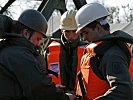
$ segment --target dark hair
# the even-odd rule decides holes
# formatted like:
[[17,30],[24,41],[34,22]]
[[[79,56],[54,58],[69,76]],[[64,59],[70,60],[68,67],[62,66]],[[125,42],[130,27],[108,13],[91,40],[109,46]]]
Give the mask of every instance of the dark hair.
[[101,25],[99,21],[97,20],[96,20],[92,22],[85,26],[94,30],[95,29],[97,24],[98,24],[105,29],[105,30],[110,31],[110,26],[107,22],[105,25]]
[[93,30],[97,27],[95,26],[99,23],[96,21],[94,21],[86,25],[86,27],[91,28]]
[[28,29],[29,33],[33,34],[31,33],[36,32],[34,30],[24,25],[17,21],[15,22],[14,22],[13,26],[13,30],[11,30],[15,33],[20,34],[22,30],[27,29]]

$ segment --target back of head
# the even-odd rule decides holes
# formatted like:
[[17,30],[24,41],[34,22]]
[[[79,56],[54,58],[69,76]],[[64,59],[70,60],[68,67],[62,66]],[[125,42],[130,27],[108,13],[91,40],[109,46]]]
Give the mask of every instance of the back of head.
[[86,26],[87,25],[93,22],[94,21],[95,21],[101,18],[108,17],[106,16],[110,15],[103,5],[102,5],[98,3],[89,3],[91,4],[87,4],[80,8],[75,17],[77,25],[78,25],[78,30],[80,30]]
[[13,36],[13,32],[12,34],[14,20],[11,18],[5,15],[1,15],[0,13],[0,38],[4,38],[8,36]]
[[0,15],[0,32],[9,33],[10,33],[12,29],[11,29],[13,21],[11,18],[5,15]]
[[38,11],[31,9],[27,9],[29,10],[26,10],[23,12],[22,13],[18,19],[18,23],[19,22],[24,25],[28,27],[29,28],[33,29],[33,30],[41,33],[45,36],[46,36],[47,26],[48,28],[47,22],[44,16]]
[[77,30],[77,25],[75,19],[76,11],[74,10],[68,10],[70,11],[66,11],[61,17],[60,24],[60,29],[63,30]]

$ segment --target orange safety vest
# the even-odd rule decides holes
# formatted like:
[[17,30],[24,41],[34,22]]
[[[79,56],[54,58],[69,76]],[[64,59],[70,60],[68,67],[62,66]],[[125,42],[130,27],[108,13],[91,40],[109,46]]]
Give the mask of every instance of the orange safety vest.
[[[83,56],[81,60],[81,66],[82,78],[84,85],[84,89],[85,87],[86,94],[85,98],[81,99],[84,100],[92,100],[99,96],[103,95],[106,91],[107,92],[108,89],[110,88],[108,83],[104,80],[101,79],[97,76],[96,75],[93,71],[90,65],[90,58],[95,55],[93,49],[94,51],[94,48],[97,44],[94,43],[89,45],[86,48],[86,54],[84,55]],[[130,75],[133,80],[133,58],[131,58],[129,69]],[[77,93],[79,96],[83,96],[82,95],[79,84],[77,86]]]
[[[58,73],[58,78],[51,74],[49,75],[52,77],[52,81],[56,83],[57,84],[61,84],[60,77],[60,61],[59,63],[60,59],[59,54],[60,56],[60,50],[61,44],[55,41],[54,41],[49,45],[48,50],[49,48],[48,59],[48,69],[49,69],[57,73]],[[78,46],[78,52],[77,53],[78,57],[77,72],[80,70],[80,64],[81,58],[84,53],[83,54],[85,47],[85,45],[81,46]],[[74,86],[77,86],[78,79],[76,76],[76,85]],[[63,60],[62,58],[61,60]]]

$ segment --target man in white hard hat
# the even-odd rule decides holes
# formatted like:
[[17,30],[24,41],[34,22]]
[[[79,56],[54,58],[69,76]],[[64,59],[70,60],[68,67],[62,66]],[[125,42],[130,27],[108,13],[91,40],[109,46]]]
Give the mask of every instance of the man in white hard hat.
[[57,73],[58,73],[58,78],[52,75],[52,77],[53,81],[57,84],[60,84],[64,86],[64,91],[67,92],[74,93],[75,91],[75,87],[77,83],[77,79],[76,75],[78,70],[79,70],[79,63],[84,50],[84,47],[85,43],[81,41],[80,40],[79,36],[76,34],[77,26],[75,19],[76,11],[74,10],[68,10],[70,11],[66,11],[61,17],[60,24],[60,28],[62,33],[61,38],[60,40],[56,40],[56,43],[55,41],[50,44],[48,48],[48,69],[49,69]]
[[[87,4],[80,8],[75,17],[78,27],[77,34],[81,34],[83,35],[83,39],[94,43],[89,44],[86,48],[86,54],[82,57],[81,64],[81,68],[82,80],[79,81],[80,85],[79,83],[77,90],[78,95],[83,96],[82,100],[133,100],[133,96],[132,93],[133,89],[132,84],[132,80],[133,78],[131,73],[132,73],[130,62],[131,54],[130,54],[128,46],[127,47],[126,42],[130,42],[128,41],[130,37],[132,41],[132,37],[125,33],[121,31],[117,31],[111,34],[110,33],[110,27],[106,19],[106,17],[110,15],[103,5],[102,5],[98,3],[89,3],[91,4]],[[84,85],[80,84],[83,82]]]

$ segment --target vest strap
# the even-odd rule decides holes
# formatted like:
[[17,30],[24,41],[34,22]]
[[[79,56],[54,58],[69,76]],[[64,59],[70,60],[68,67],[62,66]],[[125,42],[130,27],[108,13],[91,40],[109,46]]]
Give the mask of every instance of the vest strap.
[[82,79],[82,74],[80,70],[77,74],[78,76],[79,83],[82,94],[82,95],[84,98],[86,94],[85,90]]

